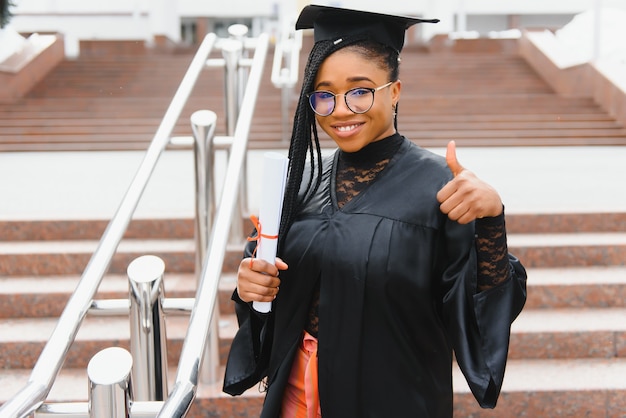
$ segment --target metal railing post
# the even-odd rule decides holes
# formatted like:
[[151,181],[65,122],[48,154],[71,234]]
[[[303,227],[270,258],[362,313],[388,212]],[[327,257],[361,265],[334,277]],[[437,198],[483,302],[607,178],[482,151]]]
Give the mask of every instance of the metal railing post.
[[293,30],[294,22],[291,20],[285,20],[282,27],[281,38],[276,44],[272,67],[272,71],[271,80],[274,86],[281,89],[281,120],[282,124],[281,135],[283,143],[288,143],[291,135],[290,126],[289,106],[292,101],[292,91],[298,80],[299,54],[302,44],[302,32]]
[[[196,179],[196,207],[195,226],[196,246],[195,271],[197,280],[199,281],[207,251],[210,233],[209,228],[213,223],[215,212],[215,201],[216,197],[214,175],[214,146],[213,142],[217,116],[213,111],[201,110],[193,113],[191,117],[191,122],[194,139],[194,155]],[[218,309],[216,304],[213,314],[213,319],[210,325],[208,339],[201,370],[201,378],[203,382],[212,383],[217,382],[217,370],[219,366]]]
[[133,363],[132,357],[127,350],[117,347],[110,347],[99,352],[89,361],[87,372],[89,380],[89,404],[88,409],[90,418],[131,418],[132,393],[131,374]]
[[[232,39],[226,39],[222,45],[222,49],[225,65],[225,80],[226,84],[225,89],[227,126],[227,132],[229,136],[233,136],[239,116],[240,109],[239,96],[239,66],[242,56],[243,44],[240,40]],[[233,242],[243,236],[243,228],[241,222],[243,218],[243,211],[241,199],[244,193],[245,187],[239,184],[239,203],[235,208],[234,216],[235,222],[232,223],[230,241]],[[242,183],[247,181],[244,174]],[[243,173],[247,171],[242,167]],[[244,167],[246,165],[244,160]]]
[[[239,216],[234,219],[242,219],[243,214],[248,212],[247,164],[247,156],[242,167],[242,180],[240,183],[240,192],[238,210],[235,214]],[[241,42],[242,46],[239,60],[248,59],[249,55],[246,46],[246,39],[248,32],[248,27],[242,24],[235,24],[228,27],[228,32],[231,38]],[[249,74],[249,67],[245,65],[238,65],[237,74],[237,119],[239,114],[242,103]],[[236,222],[233,226],[231,232],[231,242],[236,243],[238,238],[243,237],[243,231],[240,222]]]
[[238,68],[240,59],[242,54],[243,46],[242,42],[234,39],[225,39],[221,44],[225,67],[225,96],[226,114],[227,134],[230,136],[234,135],[236,125],[239,113],[238,86],[238,79],[239,75]]
[[167,395],[167,357],[165,324],[163,308],[163,276],[165,268],[165,264],[158,256],[146,255],[137,258],[130,263],[127,270],[130,287],[130,345],[132,356],[134,360],[133,375],[135,400],[142,401],[162,401]]
[[[289,112],[290,102],[292,95],[292,86],[288,85],[284,85],[281,89],[281,123],[282,127],[281,131],[282,135],[282,141],[285,143],[289,143],[290,137],[291,137],[289,127],[290,129],[290,121]],[[285,78],[289,76],[289,70],[284,67],[281,71],[281,77]]]
[[213,221],[215,209],[215,198],[214,164],[215,156],[213,142],[217,116],[213,111],[201,110],[193,113],[190,120],[194,139],[193,151],[194,149],[195,181],[195,229],[196,251],[196,274],[200,273],[208,245],[209,227]]
[[[230,38],[235,40],[241,43],[242,47],[240,55],[240,58],[248,58],[248,54],[245,45],[248,32],[248,27],[242,24],[236,24],[229,26],[228,31]],[[249,72],[248,68],[246,66],[238,65],[237,71],[238,75],[237,90],[237,108],[239,109],[241,105]]]

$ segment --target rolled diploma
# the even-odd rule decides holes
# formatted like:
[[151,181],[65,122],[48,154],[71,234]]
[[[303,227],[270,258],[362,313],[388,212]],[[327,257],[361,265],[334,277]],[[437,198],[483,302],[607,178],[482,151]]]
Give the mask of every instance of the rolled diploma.
[[[264,154],[262,180],[259,213],[259,223],[261,226],[261,232],[263,236],[258,237],[257,246],[257,257],[275,265],[278,239],[274,238],[265,238],[264,236],[277,236],[279,230],[282,208],[284,192],[288,167],[288,158],[276,152],[268,152]],[[271,302],[258,302],[254,301],[252,306],[256,311],[264,313],[270,312],[271,308]]]

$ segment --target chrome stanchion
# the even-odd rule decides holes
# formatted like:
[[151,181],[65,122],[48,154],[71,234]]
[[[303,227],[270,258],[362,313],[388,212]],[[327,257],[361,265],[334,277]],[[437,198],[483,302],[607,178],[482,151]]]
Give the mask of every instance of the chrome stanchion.
[[[240,212],[235,212],[236,217],[231,230],[231,243],[238,243],[237,240],[243,238],[243,230],[240,220],[244,214],[247,214],[248,210],[247,167],[247,158],[245,158],[242,168],[242,179],[240,183],[240,190],[238,210]],[[239,60],[249,59],[248,52],[245,47],[246,43],[246,38],[249,30],[248,27],[242,24],[236,24],[229,26],[228,31],[230,38],[239,41],[242,45]],[[243,65],[238,65],[237,70],[237,117],[241,106],[249,74],[249,66]],[[234,131],[228,135],[234,135]]]
[[[241,42],[242,46],[240,58],[248,58],[248,54],[245,47],[247,34],[249,30],[247,26],[242,24],[234,24],[228,27],[228,31],[230,38]],[[238,65],[237,71],[238,75],[237,102],[237,107],[240,108],[242,103],[249,72],[249,67],[241,65]]]
[[[226,39],[222,45],[222,49],[225,65],[225,76],[226,84],[225,88],[226,104],[227,132],[230,137],[234,135],[239,115],[239,91],[241,86],[239,86],[240,76],[239,68],[243,52],[243,45],[242,41],[234,39]],[[246,171],[246,164],[244,159],[244,164],[242,168],[244,174],[239,187],[239,204],[235,207],[234,220],[231,225],[230,236],[231,243],[235,242],[243,236],[243,227],[241,221],[243,217],[242,199],[245,189],[243,185],[247,180],[245,175]]]
[[131,371],[133,364],[133,358],[127,350],[116,347],[111,347],[98,352],[89,362],[87,371],[89,380],[89,404],[88,409],[90,418],[130,418],[132,398]]
[[[191,123],[194,136],[194,155],[196,174],[196,214],[195,218],[196,228],[195,234],[196,238],[196,276],[199,281],[208,248],[208,241],[210,233],[209,229],[213,222],[215,214],[214,157],[214,151],[213,140],[217,117],[213,111],[201,110],[194,113],[191,118]],[[213,320],[210,326],[208,340],[201,370],[201,379],[207,383],[214,383],[217,379],[217,369],[219,365],[219,343],[217,327],[218,321],[218,310],[217,303],[213,316]]]
[[242,57],[243,46],[242,42],[234,39],[225,39],[221,44],[225,67],[225,90],[226,112],[227,132],[230,136],[234,135],[236,125],[239,113],[238,87],[239,71],[238,72],[240,58]]
[[200,273],[208,245],[209,229],[214,217],[216,196],[214,176],[215,156],[213,139],[216,126],[217,116],[214,112],[207,110],[201,110],[193,113],[191,117],[191,124],[194,140],[195,187],[195,202],[196,206],[195,227],[196,253],[196,275]]
[[127,270],[130,287],[130,348],[135,363],[133,369],[134,393],[134,399],[140,401],[162,401],[167,395],[167,357],[165,324],[163,308],[163,276],[165,268],[164,262],[158,256],[146,255],[137,258],[130,263]]

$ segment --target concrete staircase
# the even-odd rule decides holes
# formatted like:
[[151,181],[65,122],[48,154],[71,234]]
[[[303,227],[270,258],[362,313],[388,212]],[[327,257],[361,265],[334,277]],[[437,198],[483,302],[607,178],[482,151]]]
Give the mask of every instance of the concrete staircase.
[[[622,145],[626,143],[626,129],[591,99],[558,96],[517,53],[500,54],[483,52],[464,53],[432,52],[411,45],[402,52],[401,78],[404,82],[399,112],[400,132],[423,146],[442,146],[453,138],[460,146],[599,145]],[[0,151],[134,150],[147,148],[194,53],[187,50],[154,51],[117,49],[113,46],[108,49],[90,49],[77,60],[65,60],[25,97],[13,103],[0,103]],[[270,82],[272,58],[269,54],[251,129],[250,148],[286,148],[281,129],[281,93]],[[223,70],[208,68],[198,82],[173,135],[192,135],[188,117],[196,110],[207,109],[215,111],[219,119],[217,134],[224,134]],[[330,139],[322,134],[322,146],[332,146]],[[301,69],[306,57],[303,52]]]
[[[455,376],[456,417],[515,417],[519,416],[572,417],[620,417],[626,414],[626,268],[626,214],[565,214],[561,215],[509,215],[508,220],[510,250],[522,259],[529,272],[528,303],[513,327],[509,363],[502,396],[496,411],[480,410],[458,371]],[[0,231],[4,239],[0,246],[0,402],[5,402],[26,380],[97,242],[106,221],[0,221]],[[165,297],[190,297],[194,295],[192,221],[187,219],[133,221],[98,292],[97,299],[127,297],[126,265],[136,257],[145,254],[159,254],[166,262]],[[87,316],[49,398],[49,402],[87,400],[86,366],[90,358],[101,349],[112,346],[129,347],[129,325],[127,317],[97,317]],[[220,393],[220,383],[200,386],[191,416],[233,417],[238,416],[255,416],[263,399],[255,387],[238,399]],[[228,250],[221,286],[219,327],[221,359],[223,363],[237,325],[230,299],[242,246]],[[187,316],[167,316],[168,361],[173,379],[188,320]]]

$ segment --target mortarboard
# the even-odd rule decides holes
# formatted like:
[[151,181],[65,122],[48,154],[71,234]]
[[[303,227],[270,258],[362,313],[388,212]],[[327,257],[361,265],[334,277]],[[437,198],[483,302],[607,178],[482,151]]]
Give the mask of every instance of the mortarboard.
[[365,39],[370,39],[391,47],[400,52],[404,44],[405,32],[410,26],[420,23],[437,23],[440,19],[422,19],[414,17],[391,15],[364,11],[317,5],[308,5],[302,11],[296,23],[296,29],[314,29],[314,41],[331,40],[337,43],[346,38],[361,37]]

